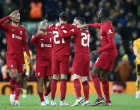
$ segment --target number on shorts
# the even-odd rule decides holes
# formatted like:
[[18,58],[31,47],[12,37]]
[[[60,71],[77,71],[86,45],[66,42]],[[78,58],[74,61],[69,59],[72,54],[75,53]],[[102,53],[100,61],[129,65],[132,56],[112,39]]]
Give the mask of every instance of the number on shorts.
[[[54,43],[56,44],[60,44],[61,42],[61,40],[58,40],[56,39],[60,36],[59,35],[58,31],[53,31],[54,37]],[[62,44],[66,43],[65,42],[64,38],[60,38],[62,39]],[[68,32],[64,30],[63,30],[64,33]]]
[[[87,47],[89,47],[90,35],[88,33],[88,35],[85,33],[81,33],[81,37],[82,35],[83,37],[81,40],[81,45],[85,47],[89,46]],[[88,42],[85,42],[86,41]]]

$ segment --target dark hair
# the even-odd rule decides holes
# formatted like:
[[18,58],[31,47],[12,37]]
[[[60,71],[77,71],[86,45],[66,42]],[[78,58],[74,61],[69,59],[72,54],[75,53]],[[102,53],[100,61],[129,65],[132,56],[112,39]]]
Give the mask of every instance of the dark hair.
[[105,18],[109,18],[110,14],[109,10],[104,8],[101,9],[102,17]]
[[61,14],[60,12],[59,18],[60,16],[61,20],[66,21],[68,21],[68,14],[66,12],[62,12]]
[[85,24],[85,19],[82,17],[75,17],[75,19],[79,20],[80,24],[83,24],[81,25]]
[[125,90],[126,88],[126,83],[124,82],[120,82],[117,81],[113,82],[113,85],[119,85],[123,87]]

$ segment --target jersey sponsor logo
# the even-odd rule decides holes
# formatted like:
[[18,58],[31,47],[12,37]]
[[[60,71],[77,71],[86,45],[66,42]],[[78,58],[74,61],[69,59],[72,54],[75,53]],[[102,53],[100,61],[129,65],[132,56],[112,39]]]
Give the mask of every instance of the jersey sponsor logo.
[[22,37],[18,36],[17,36],[14,34],[12,34],[12,38],[19,39],[17,40],[22,40]]
[[109,29],[107,34],[112,34],[113,33],[111,29]]
[[47,44],[41,43],[41,48],[49,47],[53,47],[52,46],[51,44]]
[[64,26],[61,26],[61,29],[64,29]]
[[43,40],[45,39],[40,39]]

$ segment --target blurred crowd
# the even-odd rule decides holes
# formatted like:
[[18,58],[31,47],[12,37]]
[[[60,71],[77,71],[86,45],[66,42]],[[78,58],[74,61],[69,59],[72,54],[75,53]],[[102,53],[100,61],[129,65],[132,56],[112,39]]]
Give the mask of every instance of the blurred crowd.
[[[69,16],[69,23],[73,23],[72,22],[75,16],[80,16],[84,17],[87,23],[94,23],[98,22],[97,15],[98,10],[101,8],[106,8],[110,10],[110,15],[111,13],[110,19],[112,22],[115,29],[115,40],[117,47],[119,53],[115,63],[114,68],[110,73],[109,76],[109,80],[118,81],[126,81],[130,80],[133,81],[136,79],[135,68],[135,57],[133,51],[133,41],[139,37],[140,35],[140,1],[138,0],[1,0],[0,3],[0,13],[1,11],[0,18],[1,18],[10,14],[13,10],[18,9],[20,10],[21,14],[21,24],[23,24],[27,30],[28,36],[30,41],[31,36],[36,32],[37,26],[40,20],[44,19],[46,17],[46,13],[48,15],[49,23],[52,23],[57,22],[59,13],[63,11],[67,12]],[[4,74],[8,74],[8,70],[4,68],[6,68],[5,51],[6,53],[6,42],[5,35],[2,29],[0,29],[0,81],[4,81]],[[91,51],[96,49],[100,47],[99,34],[99,30],[97,29],[89,28],[91,36],[90,43],[90,49]],[[74,45],[72,40],[71,42],[71,46],[70,67],[70,73],[71,71],[71,67],[74,55]],[[95,56],[91,54],[90,70],[91,70],[95,61],[98,56]],[[34,46],[29,43],[30,50],[32,51],[33,55],[33,61],[35,65],[35,50]],[[36,9],[38,10],[33,10]]]

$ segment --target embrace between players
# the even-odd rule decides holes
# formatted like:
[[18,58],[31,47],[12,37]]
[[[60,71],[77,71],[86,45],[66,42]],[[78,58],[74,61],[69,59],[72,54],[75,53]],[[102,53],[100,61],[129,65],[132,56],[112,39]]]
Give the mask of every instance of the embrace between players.
[[[36,74],[38,86],[38,91],[41,103],[41,106],[45,106],[49,104],[48,96],[51,92],[51,106],[57,106],[55,99],[55,97],[57,86],[57,82],[60,76],[60,106],[69,106],[69,104],[65,102],[65,99],[67,87],[67,76],[69,72],[70,43],[71,37],[74,39],[75,51],[75,55],[72,67],[72,78],[77,99],[72,106],[78,106],[76,105],[87,106],[91,105],[94,106],[99,105],[112,106],[109,92],[109,85],[107,77],[109,72],[113,69],[114,62],[117,56],[117,51],[116,46],[114,40],[114,29],[111,22],[108,18],[109,18],[109,11],[106,9],[101,9],[98,14],[98,18],[101,23],[85,24],[84,18],[80,17],[75,17],[73,24],[67,24],[68,19],[68,15],[64,12],[60,13],[59,18],[59,23],[53,24],[47,27],[47,20],[42,21],[38,29],[37,33],[32,36],[30,43],[34,43],[36,50]],[[18,100],[20,92],[20,85],[22,74],[25,71],[23,67],[24,65],[23,54],[23,50],[25,50],[28,56],[28,60],[30,61],[30,57],[29,50],[26,40],[27,36],[26,33],[25,28],[19,25],[20,15],[18,11],[14,11],[13,13],[6,17],[0,20],[0,26],[5,30],[7,42],[7,53],[6,55],[8,68],[10,69],[12,76],[10,82],[11,91],[10,98],[10,105],[20,105]],[[94,64],[93,69],[91,74],[94,87],[97,93],[98,97],[93,104],[90,104],[89,97],[89,87],[88,78],[89,74],[90,54],[89,46],[90,38],[90,34],[88,30],[88,26],[100,29],[100,36],[101,48],[97,50],[91,51],[95,55],[100,52],[100,55]],[[44,77],[48,76],[49,82],[45,91],[43,91]],[[81,95],[81,90],[80,79],[83,87],[84,100]],[[11,24],[5,24],[4,22],[9,19],[9,18],[13,19]],[[100,80],[102,84],[102,89],[105,95],[105,99],[103,98],[101,90]]]

